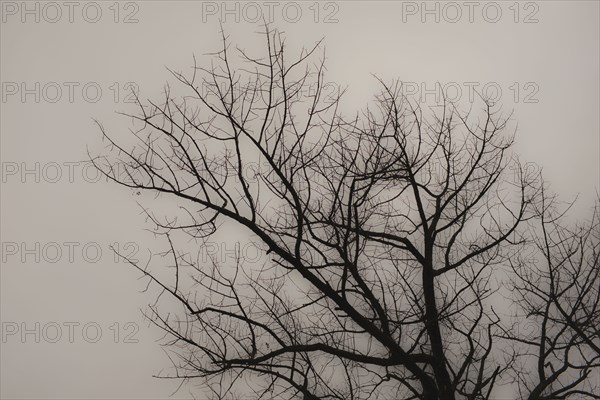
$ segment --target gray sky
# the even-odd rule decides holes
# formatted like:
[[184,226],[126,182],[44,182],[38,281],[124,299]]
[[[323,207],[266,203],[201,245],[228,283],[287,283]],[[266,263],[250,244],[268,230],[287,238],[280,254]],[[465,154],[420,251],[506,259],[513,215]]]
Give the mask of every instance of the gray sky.
[[[449,96],[467,100],[473,88],[497,93],[505,111],[513,111],[518,124],[517,147],[524,160],[540,163],[554,190],[569,201],[579,194],[578,215],[584,218],[600,186],[599,91],[599,5],[598,1],[474,2],[467,6],[461,2],[362,1],[244,2],[139,1],[129,2],[1,2],[1,151],[2,173],[1,208],[2,264],[1,271],[1,397],[9,399],[92,398],[163,399],[174,391],[178,383],[151,378],[170,363],[157,342],[161,332],[147,326],[139,311],[152,299],[138,292],[145,287],[131,267],[115,260],[108,246],[116,242],[122,251],[144,256],[153,243],[132,193],[101,181],[85,163],[87,149],[100,150],[99,134],[91,118],[100,119],[111,133],[127,129],[128,120],[114,115],[114,110],[133,111],[126,94],[131,84],[140,89],[141,97],[157,98],[169,76],[164,66],[188,72],[195,53],[200,62],[210,60],[201,54],[219,49],[219,18],[234,45],[261,51],[260,13],[286,35],[291,53],[324,37],[327,51],[327,81],[350,86],[346,105],[361,109],[377,90],[371,72],[385,79],[398,78],[406,82],[406,89],[427,102],[436,101],[435,83],[439,81]],[[186,387],[175,398],[190,398]]]

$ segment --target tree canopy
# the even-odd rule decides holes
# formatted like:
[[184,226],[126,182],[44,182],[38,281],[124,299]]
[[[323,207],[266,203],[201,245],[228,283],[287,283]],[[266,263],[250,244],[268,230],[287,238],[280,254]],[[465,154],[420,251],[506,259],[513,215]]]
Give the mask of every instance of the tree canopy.
[[[144,203],[144,211],[167,246],[158,266],[129,260],[159,291],[157,302],[151,305],[149,318],[165,331],[177,355],[172,359],[176,378],[201,381],[216,398],[399,399],[493,399],[497,389],[510,384],[524,399],[600,398],[600,268],[598,260],[600,236],[597,213],[582,225],[571,224],[537,168],[526,168],[513,151],[512,117],[482,97],[470,105],[449,103],[425,109],[404,95],[401,82],[373,78],[381,90],[365,108],[351,115],[341,109],[343,90],[326,97],[325,60],[321,42],[292,56],[281,34],[266,29],[264,54],[257,56],[232,48],[226,36],[208,68],[195,63],[190,74],[171,71],[183,96],[174,96],[170,85],[159,102],[138,99],[130,139],[110,135],[99,122],[108,151],[91,158],[96,167],[119,185],[154,195]],[[196,253],[209,242],[233,231],[252,239],[263,255],[259,261],[211,259],[199,260]],[[180,307],[166,313],[159,305],[168,297]],[[159,198],[169,200],[165,207],[153,209]]]

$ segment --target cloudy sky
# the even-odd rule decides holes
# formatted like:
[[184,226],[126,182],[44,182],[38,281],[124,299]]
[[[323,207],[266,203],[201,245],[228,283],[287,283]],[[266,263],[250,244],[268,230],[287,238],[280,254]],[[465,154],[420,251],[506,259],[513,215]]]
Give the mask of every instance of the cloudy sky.
[[[205,54],[219,49],[220,21],[233,44],[259,52],[263,43],[260,34],[262,18],[286,35],[290,53],[325,37],[328,82],[350,87],[345,105],[361,108],[377,90],[373,75],[404,81],[406,90],[424,104],[437,101],[441,89],[456,100],[467,100],[474,90],[487,92],[518,120],[517,147],[524,160],[539,163],[555,191],[569,201],[579,195],[577,214],[584,218],[600,186],[599,91],[599,5],[598,1],[470,2],[353,1],[244,2],[172,1],[23,2],[2,1],[1,42],[1,234],[2,238],[1,295],[2,339],[0,397],[8,399],[92,398],[151,399],[165,398],[177,389],[177,383],[152,378],[170,363],[157,341],[161,334],[140,315],[150,299],[143,293],[144,283],[131,268],[115,259],[109,247],[114,244],[123,252],[143,258],[153,243],[132,193],[104,182],[86,162],[88,148],[96,152],[102,144],[92,118],[100,119],[110,132],[126,131],[129,121],[115,115],[115,111],[133,111],[128,90],[135,88],[142,98],[156,98],[170,78],[167,68],[191,72],[192,57],[207,61]],[[174,396],[177,400],[190,398],[192,387],[184,387]]]

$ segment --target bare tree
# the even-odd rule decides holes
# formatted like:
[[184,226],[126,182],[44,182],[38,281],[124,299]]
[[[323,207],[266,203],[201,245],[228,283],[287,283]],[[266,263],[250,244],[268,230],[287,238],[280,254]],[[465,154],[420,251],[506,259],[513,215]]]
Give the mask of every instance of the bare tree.
[[[226,36],[209,69],[195,65],[191,74],[171,72],[188,93],[182,98],[173,97],[168,86],[162,102],[138,101],[139,113],[129,115],[136,123],[130,143],[115,139],[99,124],[110,151],[91,160],[112,180],[135,191],[153,193],[152,206],[143,207],[159,234],[166,237],[169,270],[157,269],[131,261],[160,293],[148,316],[166,332],[176,352],[173,362],[176,379],[200,379],[216,398],[391,399],[488,399],[505,376],[509,380],[520,355],[506,349],[508,327],[503,326],[503,310],[495,310],[510,262],[529,245],[528,223],[538,216],[543,196],[540,174],[527,172],[511,151],[512,135],[505,134],[510,120],[483,98],[473,111],[448,102],[426,111],[403,95],[401,83],[375,79],[382,90],[365,110],[349,116],[342,112],[342,91],[326,97],[324,54],[319,59],[320,43],[291,59],[280,34],[266,31],[266,54],[257,58],[240,49],[232,50]],[[230,263],[218,258],[203,263],[195,255],[209,239],[235,229],[253,239],[263,251],[263,262],[249,262],[240,256]],[[566,305],[564,311],[578,327],[571,329],[593,335],[593,321],[585,322]],[[589,346],[580,335],[571,346]],[[168,295],[180,308],[173,307],[163,294]]]
[[566,211],[559,211],[556,196],[542,196],[539,213],[532,230],[535,246],[511,261],[515,294],[513,299],[518,306],[517,324],[506,336],[522,346],[521,357],[526,359],[524,364],[535,372],[531,374],[516,374],[522,396],[531,399],[600,398],[600,269],[600,225],[597,205],[590,221],[582,225],[571,227],[563,220]]

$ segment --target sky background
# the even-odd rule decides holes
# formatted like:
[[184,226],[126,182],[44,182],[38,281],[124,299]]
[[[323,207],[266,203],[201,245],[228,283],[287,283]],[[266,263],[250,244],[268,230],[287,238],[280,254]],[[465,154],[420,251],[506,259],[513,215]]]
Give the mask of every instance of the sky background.
[[[152,378],[171,364],[156,340],[162,336],[140,313],[152,299],[142,292],[145,283],[131,267],[115,260],[109,246],[116,243],[123,252],[143,258],[155,245],[131,192],[97,179],[96,172],[85,163],[88,147],[93,153],[102,149],[95,117],[112,133],[126,132],[130,120],[115,115],[115,111],[134,112],[127,94],[131,85],[139,89],[141,98],[157,99],[166,81],[173,81],[165,67],[190,73],[194,53],[201,64],[211,60],[203,54],[220,49],[220,19],[232,43],[255,52],[263,50],[260,15],[285,34],[290,52],[294,54],[325,37],[327,68],[326,80],[350,88],[344,104],[350,111],[364,107],[378,88],[373,73],[387,80],[399,78],[423,105],[436,101],[435,85],[438,81],[462,101],[468,100],[470,87],[502,91],[497,100],[518,121],[517,148],[523,159],[541,165],[551,186],[565,201],[580,196],[574,214],[585,219],[600,187],[599,90],[599,1],[473,2],[472,9],[459,2],[361,1],[236,2],[148,1],[122,2],[24,2],[1,1],[1,163],[2,167],[1,216],[2,263],[0,273],[2,337],[0,363],[0,397],[4,399],[154,399],[165,398],[177,389],[178,383]],[[173,398],[187,400],[193,387],[184,387]]]

